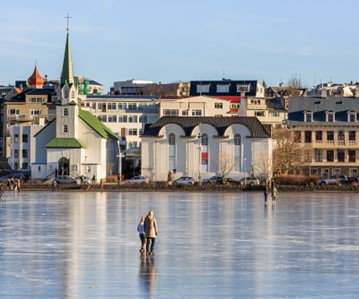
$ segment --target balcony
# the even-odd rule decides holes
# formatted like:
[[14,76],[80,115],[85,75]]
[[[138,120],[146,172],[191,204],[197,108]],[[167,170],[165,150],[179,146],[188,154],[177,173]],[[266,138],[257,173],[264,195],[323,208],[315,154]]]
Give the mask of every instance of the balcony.
[[355,140],[339,140],[321,141],[317,141],[319,140],[312,142],[312,145],[316,148],[359,148],[359,142]]

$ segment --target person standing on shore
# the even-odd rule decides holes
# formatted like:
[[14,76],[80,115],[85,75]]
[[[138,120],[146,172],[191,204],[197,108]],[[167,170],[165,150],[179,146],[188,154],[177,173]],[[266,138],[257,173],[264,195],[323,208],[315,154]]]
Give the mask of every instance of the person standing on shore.
[[149,211],[149,212],[144,222],[144,227],[146,238],[146,250],[147,254],[152,255],[154,255],[154,251],[155,241],[158,233],[157,226],[157,222],[153,211]]

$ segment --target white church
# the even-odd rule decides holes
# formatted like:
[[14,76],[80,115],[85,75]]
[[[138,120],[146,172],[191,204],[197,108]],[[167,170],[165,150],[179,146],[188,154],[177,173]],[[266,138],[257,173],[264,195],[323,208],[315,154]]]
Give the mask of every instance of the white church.
[[118,173],[119,165],[119,138],[108,128],[89,112],[81,110],[79,102],[80,98],[75,84],[69,38],[69,31],[67,27],[67,35],[63,66],[60,83],[57,89],[54,100],[57,104],[56,109],[56,117],[35,135],[36,144],[35,159],[31,166],[31,173],[32,179],[40,179],[53,178],[57,175],[85,175],[91,177],[95,176],[96,180],[103,179],[110,175]]

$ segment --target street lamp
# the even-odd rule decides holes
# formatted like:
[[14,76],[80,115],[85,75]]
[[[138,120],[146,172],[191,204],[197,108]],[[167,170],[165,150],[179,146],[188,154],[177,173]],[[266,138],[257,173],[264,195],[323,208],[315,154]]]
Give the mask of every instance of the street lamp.
[[243,159],[244,161],[244,184],[246,187],[246,159],[245,155]]
[[202,135],[199,133],[198,132],[198,137],[199,143],[198,147],[199,151],[199,159],[198,170],[199,176],[198,174],[199,185],[201,185],[201,171],[200,173],[201,165],[201,139]]

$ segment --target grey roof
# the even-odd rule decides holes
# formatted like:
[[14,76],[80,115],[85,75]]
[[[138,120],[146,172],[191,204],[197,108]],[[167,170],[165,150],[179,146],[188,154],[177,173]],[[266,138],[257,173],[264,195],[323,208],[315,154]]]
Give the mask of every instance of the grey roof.
[[25,102],[25,96],[28,95],[46,95],[50,101],[51,96],[54,92],[54,90],[52,89],[37,89],[27,88],[20,93],[11,98],[8,102]]
[[263,126],[260,122],[256,117],[244,117],[238,116],[226,117],[222,116],[214,117],[186,117],[166,116],[162,117],[148,128],[142,135],[144,137],[153,137],[158,136],[160,131],[163,126],[170,124],[176,124],[183,128],[186,137],[192,136],[193,129],[200,124],[208,124],[213,126],[217,131],[219,137],[223,137],[225,132],[228,127],[235,124],[239,124],[243,125],[247,127],[251,134],[251,135],[247,137],[256,138],[270,138],[270,130],[268,126]]
[[267,107],[271,109],[280,110],[286,110],[285,105],[285,99],[283,98],[269,98],[271,99],[267,99]]
[[[331,97],[327,98],[309,97],[295,97],[289,98],[288,107],[288,125],[295,125],[348,125],[348,112],[355,112],[358,120],[359,108],[359,98]],[[313,121],[309,123],[304,123],[304,111],[313,112]],[[335,113],[335,122],[331,123],[326,122],[326,112],[328,112],[331,111]],[[359,125],[359,123],[350,123],[350,125]]]

